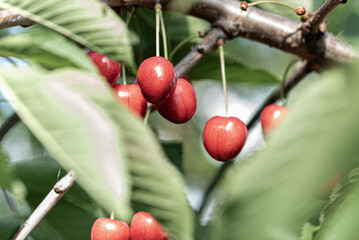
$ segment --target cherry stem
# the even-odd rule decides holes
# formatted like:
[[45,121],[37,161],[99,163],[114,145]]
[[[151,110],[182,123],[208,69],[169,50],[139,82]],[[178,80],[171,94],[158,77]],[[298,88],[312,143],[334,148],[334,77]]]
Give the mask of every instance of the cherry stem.
[[228,116],[228,100],[227,91],[226,82],[225,67],[225,63],[223,47],[223,42],[224,41],[220,40],[219,47],[220,61],[221,67],[222,81],[223,89],[225,100],[225,111],[227,118]]
[[279,5],[282,6],[286,7],[294,11],[294,13],[296,9],[294,9],[296,8],[286,3],[275,1],[270,1],[264,0],[266,1],[258,1],[250,3],[248,3],[248,7],[254,6],[266,3]]
[[110,219],[114,220],[114,211],[111,211]]
[[159,38],[160,26],[160,11],[158,5],[161,6],[158,4],[157,3],[155,7],[156,17],[156,56],[159,57],[160,55],[160,42]]
[[152,112],[152,106],[151,106],[147,108],[147,110],[144,120],[144,124],[147,125],[150,113]]
[[171,52],[169,58],[169,60],[171,60],[179,49],[184,45],[194,39],[198,38],[198,35],[193,35],[191,36],[190,36],[187,38],[183,40],[179,43],[176,46]]
[[286,102],[284,100],[285,83],[285,82],[287,78],[287,75],[290,69],[295,63],[299,61],[298,59],[295,59],[291,61],[286,68],[284,73],[283,76],[281,84],[280,99],[279,105],[281,106],[285,106]]
[[167,42],[166,32],[165,25],[162,12],[161,8],[158,8],[158,10],[156,8],[156,11],[159,11],[160,20],[161,26],[162,37],[163,45],[164,56],[167,60],[168,59],[168,55]]
[[125,65],[123,65],[122,70],[122,76],[123,84],[126,85],[127,85],[126,73],[126,69]]

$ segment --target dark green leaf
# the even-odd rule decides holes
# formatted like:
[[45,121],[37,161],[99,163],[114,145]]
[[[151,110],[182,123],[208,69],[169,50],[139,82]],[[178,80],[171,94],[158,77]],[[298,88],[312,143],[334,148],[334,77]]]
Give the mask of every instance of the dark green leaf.
[[[263,69],[247,65],[240,61],[232,59],[229,55],[225,60],[226,72],[226,76],[227,82],[231,82],[238,83],[240,82],[245,83],[278,83],[279,79],[275,76],[269,72]],[[194,80],[199,79],[210,79],[221,80],[221,74],[220,61],[218,53],[212,53],[207,56],[192,69],[189,73],[190,77]]]
[[182,143],[170,142],[162,142],[162,146],[165,153],[167,157],[177,168],[182,174],[183,172],[183,156]]

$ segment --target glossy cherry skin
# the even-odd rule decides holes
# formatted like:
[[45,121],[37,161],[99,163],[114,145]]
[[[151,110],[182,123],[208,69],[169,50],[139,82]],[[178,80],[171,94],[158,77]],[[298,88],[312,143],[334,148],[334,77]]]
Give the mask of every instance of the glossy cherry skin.
[[91,240],[129,240],[130,231],[129,226],[125,222],[117,220],[106,218],[98,218],[94,223],[92,227],[91,234]]
[[134,215],[134,216],[131,222],[130,229],[130,239],[133,240],[167,240],[168,238],[168,234],[164,230],[161,225],[151,214],[144,212],[139,212]]
[[138,84],[131,84],[127,85],[121,84],[116,84],[113,88],[117,98],[123,105],[134,113],[143,118],[145,117],[147,108],[147,102],[143,96],[141,92],[140,88]]
[[271,105],[266,106],[262,111],[260,115],[260,119],[262,127],[263,133],[266,136],[287,116],[290,110],[290,109],[284,106],[280,106],[275,104],[271,104]]
[[155,104],[158,111],[163,117],[172,122],[177,124],[184,123],[188,121],[192,118],[196,111],[197,107],[197,103],[196,94],[194,89],[190,83],[186,79],[179,78],[177,80],[177,84],[173,93],[166,99],[164,103],[160,104]]
[[172,64],[166,59],[162,57],[150,57],[142,62],[138,70],[137,75],[137,81],[146,100],[151,103],[158,104],[164,102],[167,97],[172,93],[176,85],[177,79],[175,70]]
[[120,75],[121,71],[122,68],[121,63],[115,61],[99,53],[92,50],[91,50],[86,53],[87,55],[92,61],[96,66],[102,76],[107,80],[110,85],[110,86],[114,86],[117,80]]
[[247,128],[245,124],[239,119],[235,117],[229,117],[215,116],[208,121],[205,126],[203,133],[203,141],[205,148],[210,155],[215,159],[219,161],[227,161],[232,159],[236,157],[240,152],[244,145],[246,141],[247,135]]

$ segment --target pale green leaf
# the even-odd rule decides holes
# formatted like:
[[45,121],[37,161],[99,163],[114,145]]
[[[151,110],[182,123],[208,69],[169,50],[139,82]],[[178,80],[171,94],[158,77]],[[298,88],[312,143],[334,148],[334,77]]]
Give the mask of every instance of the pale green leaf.
[[83,50],[79,48],[62,36],[54,32],[42,29],[30,29],[32,30],[16,35],[10,35],[0,39],[0,56],[9,56],[26,59],[36,62],[50,68],[71,67],[75,67],[84,69],[95,72],[96,70],[94,66],[86,55]]
[[357,79],[358,73],[351,70],[336,70],[323,75],[320,79],[310,85],[308,89],[302,92],[296,103],[291,106],[291,113],[280,125],[267,140],[267,148],[248,161],[237,164],[227,178],[223,185],[224,189],[219,200],[223,208],[219,210],[223,229],[222,228],[223,239],[255,239],[262,240],[299,239],[301,228],[312,215],[318,213],[324,202],[316,197],[332,176],[339,172],[357,165],[359,154],[357,144],[359,140],[357,119],[359,118],[359,109],[355,106],[359,100]]
[[133,68],[134,64],[132,50],[129,40],[127,29],[122,20],[108,7],[99,1],[95,0],[65,0],[61,1],[53,0],[4,0],[0,2],[0,8],[8,9],[45,26],[66,36],[87,47],[110,57],[115,60],[124,62],[128,66]]
[[[60,164],[67,169],[75,169],[78,176],[78,182],[102,207],[109,211],[114,210],[117,217],[128,221],[131,210],[126,203],[129,196],[136,211],[147,211],[154,215],[169,231],[172,239],[193,239],[193,213],[185,196],[183,179],[175,167],[167,161],[161,148],[150,129],[120,105],[104,82],[92,75],[72,70],[63,70],[50,73],[31,70],[18,70],[8,71],[2,70],[1,88],[10,92],[15,101],[20,116],[30,129],[53,155]],[[129,182],[132,182],[132,194],[129,193]],[[25,89],[23,83],[31,87]],[[125,193],[115,196],[120,191]]]
[[117,215],[127,219],[131,218],[132,211],[129,204],[130,194],[130,181],[127,175],[127,167],[123,150],[121,130],[113,120],[108,115],[106,108],[116,108],[116,104],[103,80],[92,75],[71,71],[59,71],[51,73],[36,71],[30,69],[22,70],[1,69],[0,74],[1,78],[0,85],[2,92],[10,94],[18,110],[18,114],[24,122],[45,147],[49,150],[60,164],[67,170],[74,169],[77,175],[79,184],[98,202],[109,211],[113,210]]
[[13,174],[11,167],[10,169],[9,161],[8,157],[6,153],[4,153],[2,148],[0,148],[0,187],[9,188],[14,177]]
[[321,226],[314,239],[317,240],[338,240],[340,239],[353,240],[357,239],[358,233],[357,220],[359,217],[359,207],[358,203],[359,197],[359,168],[352,171],[348,180],[338,191],[334,192],[328,204],[324,209],[323,213],[321,217]]

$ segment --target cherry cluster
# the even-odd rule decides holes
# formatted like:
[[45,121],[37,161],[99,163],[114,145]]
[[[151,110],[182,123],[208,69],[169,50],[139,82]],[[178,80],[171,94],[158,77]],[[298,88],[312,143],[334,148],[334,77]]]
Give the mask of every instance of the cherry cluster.
[[197,106],[196,94],[190,82],[182,78],[177,78],[175,70],[171,62],[162,57],[150,57],[142,62],[138,70],[135,82],[129,85],[123,84],[116,84],[117,79],[120,75],[121,71],[121,64],[112,60],[105,56],[93,51],[88,51],[87,54],[96,66],[101,74],[113,88],[119,101],[126,107],[139,116],[145,118],[148,102],[152,103],[161,115],[168,120],[176,124],[184,123],[190,120],[196,112]]
[[127,223],[122,221],[109,218],[98,218],[94,223],[91,230],[91,240],[151,240],[168,240],[168,233],[164,230],[159,222],[150,214],[146,212],[139,212],[134,215],[129,228]]

